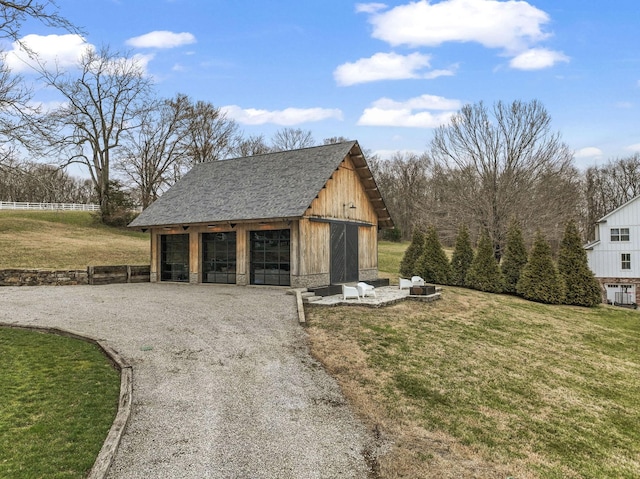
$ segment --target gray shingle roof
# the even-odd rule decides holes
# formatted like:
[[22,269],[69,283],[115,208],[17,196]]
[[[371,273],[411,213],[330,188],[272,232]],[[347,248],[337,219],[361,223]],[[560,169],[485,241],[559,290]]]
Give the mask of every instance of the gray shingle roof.
[[301,217],[335,170],[354,147],[360,152],[356,140],[317,147],[198,164],[156,201],[141,213],[129,226],[142,227],[264,219]]

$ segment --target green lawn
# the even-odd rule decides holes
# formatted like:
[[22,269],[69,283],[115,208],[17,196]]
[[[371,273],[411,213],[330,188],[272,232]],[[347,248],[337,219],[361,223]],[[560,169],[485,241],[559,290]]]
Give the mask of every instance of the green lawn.
[[23,478],[69,479],[85,477],[93,464],[110,428],[117,411],[120,382],[120,375],[96,346],[80,340],[18,329],[0,328],[0,432],[0,478],[12,479]]
[[398,284],[398,273],[401,260],[405,250],[409,246],[410,242],[400,242],[380,241],[378,249],[378,264],[380,277],[389,278],[393,284]]
[[[640,478],[640,315],[639,311],[603,306],[592,309],[538,304],[507,295],[494,295],[461,288],[445,287],[441,300],[433,303],[406,302],[374,310],[362,307],[307,308],[307,320],[312,352],[338,380],[357,412],[393,446],[380,460],[380,478],[488,477],[493,478]],[[381,242],[379,254],[381,269],[394,279],[404,245]]]
[[149,234],[109,227],[99,224],[93,214],[88,212],[27,211],[0,210],[0,269],[12,268],[61,269],[85,269],[88,265],[149,264],[150,260]]

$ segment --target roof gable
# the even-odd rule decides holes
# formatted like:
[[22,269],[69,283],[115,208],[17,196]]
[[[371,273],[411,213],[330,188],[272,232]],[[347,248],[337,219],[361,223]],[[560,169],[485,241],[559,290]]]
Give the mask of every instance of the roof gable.
[[633,203],[640,199],[640,196],[636,196],[621,205],[605,215],[596,222],[599,223],[604,223],[611,217],[615,215],[622,210],[627,208],[628,207]]
[[301,217],[335,170],[350,152],[363,156],[356,141],[351,141],[317,147],[197,164],[187,174],[137,217],[129,226],[140,227],[250,220]]

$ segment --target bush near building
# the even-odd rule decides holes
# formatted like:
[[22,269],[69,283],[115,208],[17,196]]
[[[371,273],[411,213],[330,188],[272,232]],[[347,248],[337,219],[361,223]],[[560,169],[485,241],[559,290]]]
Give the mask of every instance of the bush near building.
[[559,253],[558,270],[564,281],[565,287],[565,304],[590,307],[595,306],[601,302],[601,292],[600,287],[593,273],[589,268],[586,253],[582,245],[582,240],[575,222],[571,220],[566,226]]
[[427,231],[425,236],[424,247],[421,255],[416,264],[418,273],[426,282],[440,284],[449,284],[450,268],[449,261],[440,242],[435,227],[430,226]]
[[450,284],[457,286],[466,286],[466,276],[474,258],[474,253],[466,225],[462,225],[459,230],[451,260],[451,271]]
[[481,291],[497,293],[501,293],[504,289],[504,280],[498,264],[495,258],[492,243],[487,232],[484,230],[479,239],[477,250],[466,277],[466,285],[471,288]]
[[538,232],[527,263],[523,269],[517,285],[517,292],[526,299],[548,304],[562,304],[565,298],[565,284],[554,263],[549,244],[542,234]]

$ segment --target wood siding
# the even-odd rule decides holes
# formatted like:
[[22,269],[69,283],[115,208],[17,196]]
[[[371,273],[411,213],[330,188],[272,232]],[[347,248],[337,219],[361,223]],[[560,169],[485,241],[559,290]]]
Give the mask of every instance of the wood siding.
[[378,265],[377,248],[377,215],[350,158],[346,157],[318,195],[313,201],[300,223],[300,237],[306,243],[307,251],[302,254],[300,260],[300,275],[330,272],[330,224],[309,220],[311,218],[361,223],[358,234],[359,269],[376,269]]
[[[377,216],[369,198],[350,158],[348,156],[339,166],[311,204],[304,217],[312,217],[360,222],[377,225]],[[351,208],[352,204],[356,208]]]

